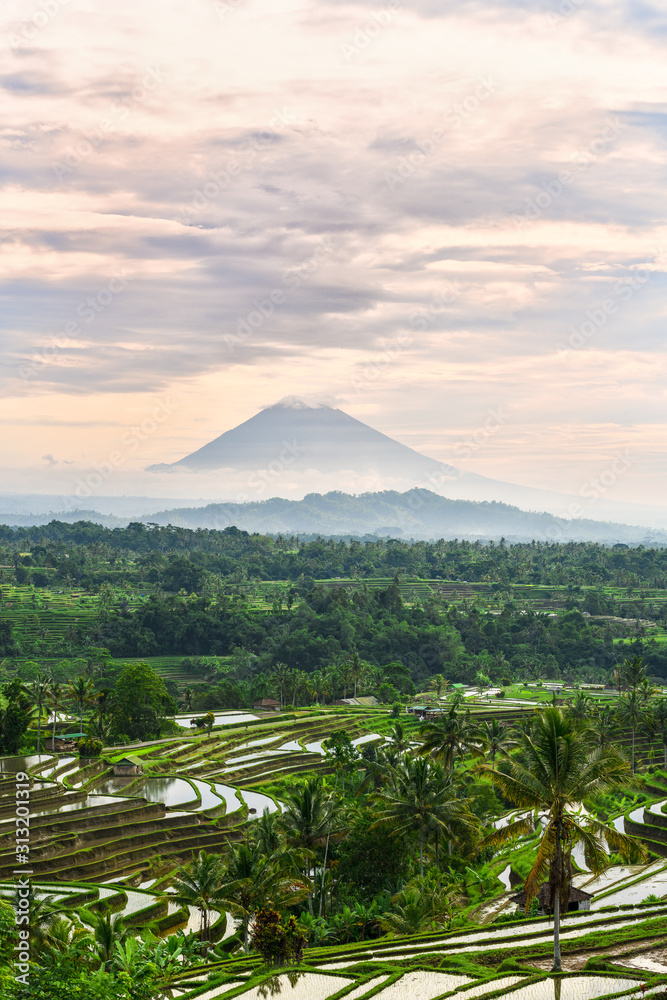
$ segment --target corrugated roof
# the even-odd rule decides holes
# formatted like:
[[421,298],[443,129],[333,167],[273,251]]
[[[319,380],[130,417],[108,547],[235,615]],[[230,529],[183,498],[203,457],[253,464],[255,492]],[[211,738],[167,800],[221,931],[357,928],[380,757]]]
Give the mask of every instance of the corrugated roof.
[[114,764],[119,765],[130,764],[143,767],[143,759],[136,755],[131,754],[124,757],[113,762]]

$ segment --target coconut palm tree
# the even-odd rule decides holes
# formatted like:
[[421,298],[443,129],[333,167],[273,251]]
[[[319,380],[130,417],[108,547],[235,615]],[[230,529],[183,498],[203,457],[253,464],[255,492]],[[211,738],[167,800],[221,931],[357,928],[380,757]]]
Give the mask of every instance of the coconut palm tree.
[[352,681],[354,686],[353,693],[353,697],[356,698],[357,694],[358,685],[367,672],[368,666],[359,656],[356,652],[349,657],[348,664],[348,668],[349,676]]
[[390,770],[389,786],[378,795],[378,818],[372,827],[387,824],[393,828],[390,835],[395,836],[410,832],[418,833],[420,868],[420,874],[424,874],[424,850],[429,831],[436,828],[442,830],[451,838],[455,831],[463,828],[474,829],[477,824],[475,817],[469,812],[467,800],[461,798],[448,778],[443,768],[423,757],[412,758],[404,757]]
[[593,698],[583,691],[578,691],[567,707],[567,709],[571,717],[579,721],[584,721],[591,718],[594,706]]
[[187,866],[180,865],[177,870],[177,876],[172,885],[176,890],[172,898],[183,904],[196,907],[201,914],[200,935],[206,947],[210,935],[209,914],[217,900],[221,883],[225,874],[225,866],[219,855],[210,854],[202,849]]
[[654,697],[658,693],[658,689],[645,677],[637,686],[637,692],[643,704],[647,707]]
[[309,697],[319,704],[319,693],[321,689],[321,671],[314,671],[307,675],[307,685]]
[[636,730],[639,725],[647,719],[647,711],[642,701],[640,696],[636,690],[632,690],[619,697],[617,707],[617,716],[622,725],[630,726],[632,735],[632,747],[631,766],[633,775],[635,771],[635,754]]
[[664,767],[667,771],[667,699],[662,698],[655,703],[652,714],[655,731],[663,746],[664,756]]
[[282,817],[282,823],[290,840],[295,845],[310,850],[325,839],[333,807],[331,801],[324,788],[320,778],[315,778],[284,796],[285,807]]
[[47,699],[49,690],[49,682],[48,678],[38,671],[34,679],[29,683],[28,688],[29,693],[35,708],[35,712],[37,719],[37,752],[39,755],[41,748],[41,728],[43,711],[43,707]]
[[44,940],[46,949],[40,957],[42,965],[59,964],[63,956],[67,956],[71,959],[73,955],[83,947],[87,949],[92,943],[91,933],[75,919],[63,916],[57,916],[49,926],[48,933]]
[[[524,884],[528,907],[547,876],[553,909],[554,931],[553,971],[561,971],[560,936],[560,915],[562,906],[567,908],[571,884],[571,852],[576,843],[583,843],[586,863],[595,875],[608,865],[610,850],[629,853],[636,849],[635,841],[592,817],[581,815],[580,804],[594,795],[628,788],[634,782],[626,757],[615,745],[598,746],[592,728],[586,724],[578,723],[558,708],[547,707],[535,720],[531,731],[520,733],[518,740],[519,757],[513,759],[507,775],[485,763],[476,766],[479,771],[493,776],[502,793],[521,809],[545,813],[546,820],[540,839],[536,860]],[[492,834],[483,843],[495,846],[534,832],[535,823],[532,811]]]
[[618,734],[618,723],[614,712],[611,706],[607,705],[599,708],[594,720],[594,728],[596,735],[598,745],[601,747],[613,740],[614,736]]
[[97,953],[106,972],[110,972],[114,955],[116,942],[124,944],[131,932],[121,915],[112,916],[111,911],[107,909],[100,913],[92,913],[93,922],[92,927]]
[[[316,778],[309,781],[284,797],[285,808],[281,820],[282,825],[286,832],[289,843],[304,850],[310,859],[316,847],[325,844],[330,833],[333,810],[333,803],[325,791],[320,778]],[[309,913],[313,913],[312,893],[308,894]],[[312,865],[309,859],[306,873],[307,877],[311,877]]]
[[82,719],[84,705],[91,704],[94,689],[92,680],[79,675],[76,679],[68,684],[68,691],[70,699],[78,706],[80,727],[80,732],[84,731]]
[[56,723],[57,719],[57,710],[64,694],[64,686],[59,682],[52,679],[49,684],[48,693],[51,706],[53,710],[52,741],[52,746],[55,750]]
[[312,894],[312,884],[304,880],[295,870],[301,860],[291,851],[279,850],[270,855],[263,854],[258,846],[247,842],[242,842],[233,846],[226,860],[226,867],[214,898],[219,905],[242,919],[245,951],[249,951],[249,924],[253,914],[261,907],[275,907],[279,909],[288,904],[296,904]]
[[625,660],[620,669],[623,684],[632,691],[636,690],[642,682],[646,680],[646,670],[643,664],[643,660],[640,656],[635,656],[631,659]]
[[112,701],[112,688],[103,688],[94,694],[94,698],[90,700],[97,704],[95,715],[95,719],[97,726],[97,736],[102,740],[108,733],[108,729],[107,720],[111,713]]
[[456,698],[448,710],[441,718],[424,724],[419,730],[423,741],[419,753],[431,755],[442,762],[448,769],[452,773],[456,757],[465,751],[478,752],[476,728],[471,718],[469,710],[462,712],[458,710],[460,702]]
[[[492,769],[495,769],[495,762],[498,754],[506,755],[510,748],[514,746],[516,741],[511,726],[496,719],[480,723],[477,732],[477,737],[484,752],[490,754]],[[491,783],[494,789],[493,777]]]
[[392,911],[384,914],[381,919],[382,928],[392,934],[401,935],[418,933],[436,929],[451,923],[454,908],[462,903],[464,897],[456,882],[447,882],[441,873],[430,872],[425,875],[414,878],[398,893],[392,897]]
[[436,698],[439,700],[443,691],[449,686],[449,681],[444,678],[442,674],[438,673],[431,680],[428,685],[430,690],[434,690],[436,694]]
[[276,662],[271,669],[270,677],[271,681],[278,685],[279,689],[281,709],[284,705],[284,686],[289,676],[290,668],[283,662]]
[[276,812],[271,812],[267,806],[263,811],[261,817],[252,823],[249,835],[259,848],[263,854],[270,855],[277,851],[281,846],[283,842],[280,829],[280,814]]
[[62,904],[55,895],[41,895],[31,881],[26,890],[20,891],[27,894],[20,898],[18,884],[14,892],[12,902],[17,913],[19,905],[24,906],[27,901],[29,917],[29,924],[31,941],[35,944],[38,950],[48,949],[51,932],[62,915]]
[[391,750],[397,755],[403,754],[410,746],[410,740],[408,736],[400,722],[395,722],[390,728],[388,736],[390,743]]

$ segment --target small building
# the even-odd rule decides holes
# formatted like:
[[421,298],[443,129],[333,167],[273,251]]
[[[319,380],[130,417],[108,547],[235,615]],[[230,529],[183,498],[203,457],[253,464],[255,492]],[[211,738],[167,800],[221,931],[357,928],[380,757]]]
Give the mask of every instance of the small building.
[[279,701],[271,698],[264,698],[259,700],[253,704],[253,709],[256,711],[281,711],[281,705]]
[[419,704],[407,705],[406,712],[420,716],[424,715],[424,713],[428,710],[428,706]]
[[436,707],[428,707],[424,713],[419,716],[427,721],[436,721],[447,715],[449,710],[444,708]]
[[[590,901],[594,895],[571,885],[567,912],[586,911],[590,910]],[[551,888],[548,882],[544,882],[541,887],[536,897],[538,904],[538,915],[552,915],[553,909],[551,902]],[[527,895],[525,890],[509,899],[517,904],[517,909],[523,911],[526,905]]]
[[139,776],[143,774],[143,762],[141,757],[131,754],[113,763],[113,769],[114,777]]
[[43,742],[44,749],[53,752],[72,752],[76,750],[76,741],[68,736],[57,736],[53,737],[53,736],[46,738]]

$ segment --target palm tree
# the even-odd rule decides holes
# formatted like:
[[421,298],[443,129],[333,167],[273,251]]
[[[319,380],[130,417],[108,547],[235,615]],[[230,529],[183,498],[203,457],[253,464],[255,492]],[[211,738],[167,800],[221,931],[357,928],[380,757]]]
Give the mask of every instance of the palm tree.
[[42,713],[43,707],[49,692],[49,681],[41,672],[37,672],[35,679],[27,687],[36,710],[37,722],[37,753],[40,754],[41,744],[41,733]]
[[455,882],[446,882],[441,873],[430,872],[425,875],[414,878],[398,893],[392,897],[392,911],[384,914],[381,920],[384,929],[396,935],[405,935],[433,930],[451,923],[454,907],[461,904],[463,896]]
[[433,923],[433,911],[430,900],[416,888],[405,890],[392,898],[393,910],[382,915],[381,924],[384,931],[397,936],[406,936],[425,932],[432,929]]
[[[636,849],[634,841],[590,816],[581,816],[580,804],[594,795],[628,788],[634,782],[626,757],[618,747],[612,745],[596,746],[595,735],[590,726],[575,721],[560,709],[548,707],[534,721],[532,732],[521,732],[518,740],[520,756],[513,760],[508,774],[495,770],[488,764],[480,764],[477,769],[494,777],[502,793],[521,809],[546,812],[546,823],[542,831],[536,860],[525,882],[527,908],[537,895],[544,880],[548,876],[550,897],[553,906],[554,934],[553,971],[561,971],[560,936],[560,908],[568,905],[571,883],[571,852],[576,843],[583,843],[586,863],[594,874],[600,873],[609,862],[609,850],[629,852]],[[495,846],[534,832],[533,812],[492,833],[483,843]]]
[[663,746],[664,756],[664,767],[667,771],[667,699],[662,698],[653,706],[653,718],[656,734],[660,740]]
[[593,706],[593,700],[591,696],[582,691],[578,691],[573,699],[567,707],[567,709],[572,718],[578,721],[585,721],[591,717]]
[[65,955],[72,956],[83,944],[87,946],[93,942],[89,931],[77,921],[63,916],[56,916],[49,926],[47,935],[44,939],[44,944],[48,950],[41,956],[41,965],[59,965]]
[[55,680],[51,680],[49,686],[48,692],[53,713],[52,742],[53,749],[55,749],[55,739],[56,732],[57,710],[63,695],[64,689],[62,684]]
[[645,677],[637,686],[637,692],[642,702],[647,707],[651,701],[658,692],[658,689]]
[[406,751],[410,745],[410,741],[403,727],[399,722],[395,722],[389,731],[389,739],[391,744],[391,748],[396,755],[400,755]]
[[[515,745],[515,741],[511,727],[497,719],[483,722],[478,728],[477,736],[483,750],[490,755],[492,768],[494,769],[497,754],[506,755],[509,748]],[[494,789],[493,776],[491,784]]]
[[112,696],[112,688],[104,688],[94,694],[94,700],[97,705],[97,710],[95,714],[97,719],[97,736],[101,739],[106,735],[108,728],[105,724],[105,721],[110,714],[111,710]]
[[442,674],[438,673],[432,679],[429,684],[429,689],[434,690],[436,694],[436,697],[439,701],[442,691],[446,689],[450,682],[444,678]]
[[423,757],[412,758],[404,757],[390,772],[389,786],[378,795],[379,807],[378,818],[371,828],[388,823],[393,827],[390,835],[395,836],[414,831],[418,833],[419,844],[420,874],[424,874],[424,856],[425,840],[431,827],[444,830],[450,837],[456,828],[475,828],[476,821],[469,811],[467,801],[459,797],[445,775],[444,769]]
[[599,708],[594,721],[594,728],[599,746],[603,746],[611,741],[618,732],[618,724],[613,710],[611,706],[607,705]]
[[636,731],[638,725],[645,721],[647,714],[640,697],[636,690],[632,690],[626,694],[620,696],[618,700],[617,711],[617,715],[620,722],[624,725],[630,725],[632,734],[632,749],[631,766],[633,775],[635,771],[635,753]]
[[419,753],[424,754],[430,754],[443,762],[451,774],[453,770],[455,760],[458,754],[464,751],[470,751],[477,752],[475,727],[472,721],[469,710],[464,713],[458,711],[459,700],[455,699],[448,710],[441,718],[434,721],[425,723],[419,730],[423,740]]
[[[333,812],[333,803],[325,791],[320,778],[314,778],[284,797],[285,807],[281,821],[291,844],[305,850],[311,856],[315,848],[326,843],[329,834]],[[308,899],[309,911],[312,915],[312,893],[309,893]],[[309,860],[306,874],[310,879],[312,868]]]
[[93,933],[98,955],[103,965],[105,972],[110,972],[116,943],[124,944],[132,930],[127,927],[122,916],[117,915],[112,918],[111,910],[106,910],[101,913],[93,913]]
[[214,898],[217,903],[242,919],[245,951],[249,952],[249,921],[258,908],[272,906],[278,908],[301,902],[313,888],[295,872],[298,861],[293,852],[280,850],[269,855],[263,854],[258,846],[247,842],[242,842],[233,846],[227,859],[227,865]]
[[262,816],[253,823],[250,830],[250,835],[263,854],[270,855],[279,850],[283,842],[279,828],[280,816],[279,812],[271,812],[267,806],[263,811]]
[[82,719],[84,705],[90,704],[93,696],[93,681],[82,676],[78,676],[75,681],[68,683],[68,690],[71,700],[78,706],[80,726],[80,732],[84,731]]
[[22,894],[26,893],[22,901],[19,896],[19,885],[15,889],[12,902],[16,912],[19,912],[18,906],[24,907],[27,901],[29,917],[29,924],[31,941],[41,950],[49,946],[50,936],[62,913],[62,902],[54,895],[40,895],[31,881],[26,890],[21,890]]
[[193,689],[190,687],[186,687],[183,692],[184,705],[186,712],[192,710]]
[[288,678],[290,668],[283,662],[277,662],[271,670],[270,679],[279,686],[280,700],[281,709],[284,705],[284,686],[285,682]]
[[324,684],[323,673],[319,670],[317,670],[308,675],[307,680],[309,693],[319,704],[319,697],[323,689]]
[[622,679],[624,684],[634,692],[642,682],[646,680],[646,670],[643,664],[642,657],[635,656],[631,659],[625,660],[620,669]]
[[199,910],[201,919],[200,928],[201,940],[206,944],[209,940],[209,915],[214,906],[225,871],[225,866],[220,856],[208,853],[202,849],[187,866],[178,866],[177,877],[172,883],[177,892],[172,897],[177,901],[189,906],[194,906]]

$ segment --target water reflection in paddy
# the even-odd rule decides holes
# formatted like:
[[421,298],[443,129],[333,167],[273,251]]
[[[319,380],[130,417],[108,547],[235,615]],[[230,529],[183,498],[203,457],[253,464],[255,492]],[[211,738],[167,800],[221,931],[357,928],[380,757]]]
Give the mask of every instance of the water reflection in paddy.
[[[258,717],[254,715],[246,713],[236,713],[234,714],[219,714],[215,715],[214,725],[219,726],[231,725],[237,723],[255,721]],[[191,725],[191,720],[202,717],[202,713],[193,715],[175,717],[176,724],[184,728],[196,732],[202,729]]]
[[208,783],[200,780],[193,779],[193,783],[196,787],[201,797],[201,802],[198,808],[203,810],[221,807],[222,801],[221,797],[214,792]]
[[138,785],[135,794],[139,795],[154,803],[162,803],[166,806],[174,806],[192,802],[196,799],[196,793],[188,782],[181,778],[153,777],[145,779]]
[[110,804],[114,804],[118,805],[118,798],[109,797],[104,795],[90,794],[85,799],[74,802],[68,802],[66,801],[62,804],[58,803],[56,809],[52,806],[44,810],[37,810],[32,812],[32,816],[37,816],[52,815],[55,820],[60,813],[78,811]]
[[187,780],[181,778],[159,777],[147,777],[143,778],[129,777],[116,777],[108,779],[96,786],[96,792],[104,794],[126,794],[132,797],[141,797],[152,803],[162,803],[166,806],[176,806],[188,803],[195,803],[196,793]]
[[278,804],[270,797],[261,793],[246,789],[241,789],[240,793],[250,809],[256,812],[251,814],[251,818],[257,818],[262,815],[264,809],[268,809],[270,813],[278,811],[282,811],[282,807]]
[[53,755],[45,754],[41,755],[13,756],[0,758],[0,773],[14,773],[24,771],[41,763],[44,763],[53,759]]
[[[41,769],[39,773],[40,777],[45,777],[53,775],[57,771],[63,770],[63,772],[75,769],[73,765],[78,765],[79,760],[79,756],[64,756],[59,758],[47,768]],[[66,768],[65,765],[71,765]]]

